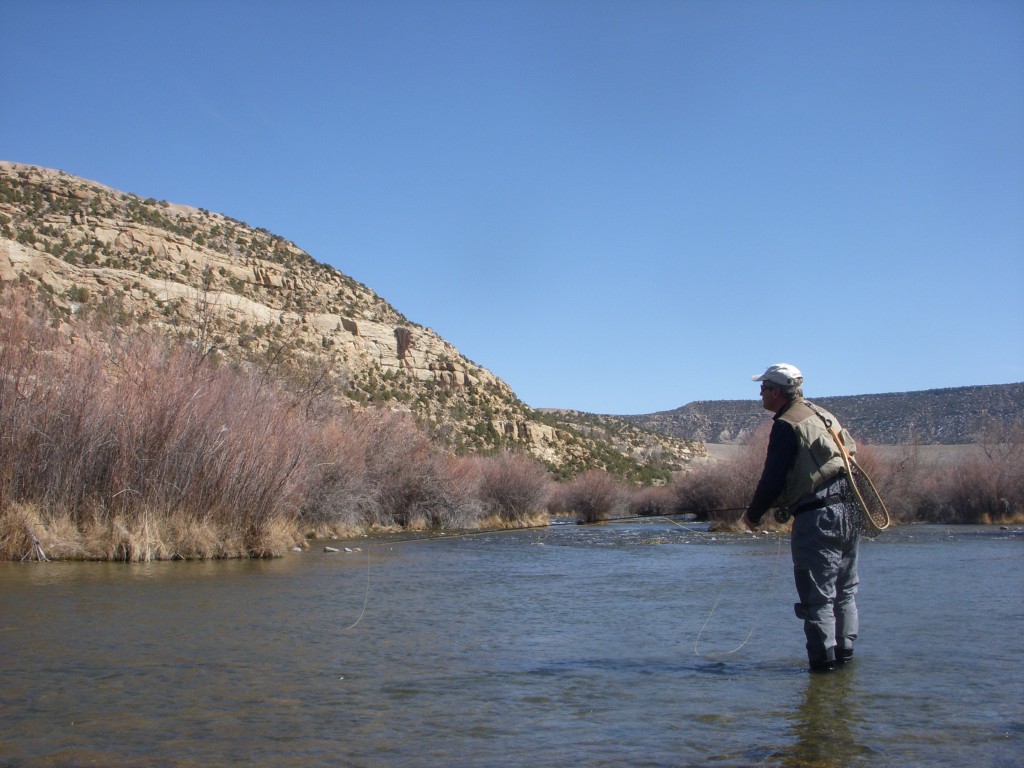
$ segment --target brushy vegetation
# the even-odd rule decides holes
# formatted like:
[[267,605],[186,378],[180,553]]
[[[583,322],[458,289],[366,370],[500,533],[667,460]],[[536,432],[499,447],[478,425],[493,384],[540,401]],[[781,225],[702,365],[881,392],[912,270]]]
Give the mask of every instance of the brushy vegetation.
[[[922,462],[916,446],[906,446],[897,458],[884,459],[869,445],[861,445],[856,458],[872,479],[896,524],[921,522],[956,524],[1024,524],[1024,426],[1023,422],[1009,427],[990,427],[976,438],[983,448],[984,458],[947,465]],[[673,512],[694,514],[698,520],[708,520],[714,528],[739,530],[741,516],[759,478],[768,435],[770,421],[754,435],[739,457],[733,461],[703,465],[680,477],[672,488],[674,495]],[[763,523],[772,527],[774,522],[769,515]]]
[[122,336],[81,328],[72,336],[55,331],[21,304],[3,306],[0,353],[0,549],[6,557],[18,556],[20,528],[30,527],[50,556],[131,560],[273,554],[296,539],[296,515],[312,470],[304,456],[302,415],[278,391],[236,371],[200,364],[186,347],[168,347],[142,336]]
[[[201,347],[82,322],[60,328],[25,293],[9,288],[0,292],[0,559],[80,558],[136,561],[153,559],[275,556],[314,537],[353,535],[371,530],[519,527],[546,523],[551,514],[571,515],[584,524],[630,515],[692,514],[718,529],[736,529],[761,470],[769,422],[736,461],[702,464],[657,487],[628,484],[605,471],[591,471],[556,484],[542,465],[526,455],[457,456],[441,448],[409,414],[374,408],[347,410],[329,388],[296,387],[294,372],[279,375],[218,362]],[[1024,424],[979,435],[984,458],[945,467],[925,464],[911,445],[895,460],[883,460],[867,445],[858,453],[897,522],[1024,523]]]
[[770,424],[765,424],[754,434],[742,453],[734,461],[699,465],[673,486],[674,512],[695,514],[697,520],[708,521],[715,530],[741,529],[740,519],[751,498],[763,465]]
[[606,472],[592,469],[573,480],[558,487],[552,505],[560,513],[575,516],[578,523],[585,524],[601,523],[616,515],[628,501],[626,490],[620,481]]
[[[915,446],[907,446],[898,458],[885,460],[870,446],[861,446],[857,459],[873,480],[897,524],[921,522],[959,524],[1024,524],[1024,423],[1008,428],[991,427],[977,437],[983,448],[984,458],[946,466],[924,463]],[[630,487],[603,472],[592,471],[553,489],[550,509],[555,513],[575,516],[579,523],[603,522],[619,515],[632,516],[692,515],[697,521],[708,522],[714,531],[743,531],[741,519],[754,490],[762,468],[771,422],[766,420],[734,460],[699,464],[664,486]],[[769,514],[762,520],[762,527],[776,529],[780,527]]]
[[882,460],[869,446],[860,452],[858,459],[872,477],[896,522],[926,522],[956,524],[1024,524],[1024,420],[1012,425],[989,425],[975,438],[982,449],[982,457],[946,465],[937,465],[923,462],[916,446],[906,446],[897,458]]
[[308,391],[298,392],[258,371],[218,364],[195,347],[82,323],[58,331],[23,293],[7,289],[0,297],[0,552],[3,559],[34,557],[137,560],[277,555],[311,535],[350,534],[374,528],[467,528],[495,519],[505,526],[529,524],[543,509],[549,483],[542,467],[526,457],[503,455],[489,459],[457,458],[438,448],[408,414],[374,409],[346,411],[324,392],[314,408]]
[[547,473],[541,465],[527,456],[505,452],[494,457],[463,459],[463,463],[475,472],[477,487],[477,496],[490,525],[512,527],[546,521],[548,516],[548,501],[551,490],[551,483]]

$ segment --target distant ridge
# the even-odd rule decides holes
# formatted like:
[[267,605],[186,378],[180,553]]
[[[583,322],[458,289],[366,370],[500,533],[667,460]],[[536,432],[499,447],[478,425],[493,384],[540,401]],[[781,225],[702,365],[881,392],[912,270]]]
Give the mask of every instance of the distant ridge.
[[[958,445],[976,442],[979,434],[993,422],[1002,426],[1024,423],[1024,383],[985,385],[880,394],[807,398],[834,413],[856,438],[875,444],[935,444]],[[673,437],[711,443],[742,443],[769,417],[758,400],[697,401],[673,410],[641,415],[619,417],[635,424]]]

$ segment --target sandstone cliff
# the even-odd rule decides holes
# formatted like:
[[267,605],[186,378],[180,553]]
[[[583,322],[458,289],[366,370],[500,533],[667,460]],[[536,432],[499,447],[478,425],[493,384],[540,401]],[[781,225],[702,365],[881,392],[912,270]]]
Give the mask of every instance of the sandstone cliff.
[[91,314],[112,317],[127,326],[151,328],[189,341],[206,354],[287,371],[297,386],[332,393],[359,408],[373,405],[410,410],[436,438],[462,453],[520,446],[548,464],[554,473],[565,477],[598,466],[634,479],[668,474],[704,451],[699,442],[661,437],[624,422],[615,441],[555,416],[539,414],[521,401],[504,381],[469,360],[431,330],[410,321],[376,293],[328,265],[322,264],[284,238],[214,212],[128,194],[59,171],[0,161],[0,282],[17,282],[36,287],[61,322]]

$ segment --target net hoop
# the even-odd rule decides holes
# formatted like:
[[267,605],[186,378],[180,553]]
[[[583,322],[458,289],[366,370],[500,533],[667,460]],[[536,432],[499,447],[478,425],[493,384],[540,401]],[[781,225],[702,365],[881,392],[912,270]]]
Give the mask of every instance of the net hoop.
[[[862,526],[868,535],[875,535],[891,526],[891,517],[881,497],[869,476],[850,454],[842,440],[833,427],[832,421],[816,408],[811,406],[813,410],[823,422],[828,433],[836,445],[841,456],[847,482],[861,514]],[[866,503],[865,492],[873,503]]]
[[[891,517],[882,499],[869,476],[855,460],[847,455],[846,460],[847,467],[846,471],[847,479],[862,513],[863,518],[874,531],[880,532],[888,528],[891,524]],[[875,505],[868,504],[859,485],[859,482],[864,484],[865,489],[873,498]]]

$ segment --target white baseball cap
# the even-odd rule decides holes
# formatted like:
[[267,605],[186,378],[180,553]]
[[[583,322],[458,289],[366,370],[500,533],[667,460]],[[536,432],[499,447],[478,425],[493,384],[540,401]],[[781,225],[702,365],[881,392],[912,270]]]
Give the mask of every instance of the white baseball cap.
[[788,387],[801,385],[803,381],[803,376],[800,370],[791,364],[783,363],[779,363],[771,366],[766,369],[764,373],[752,377],[752,381],[768,381]]

